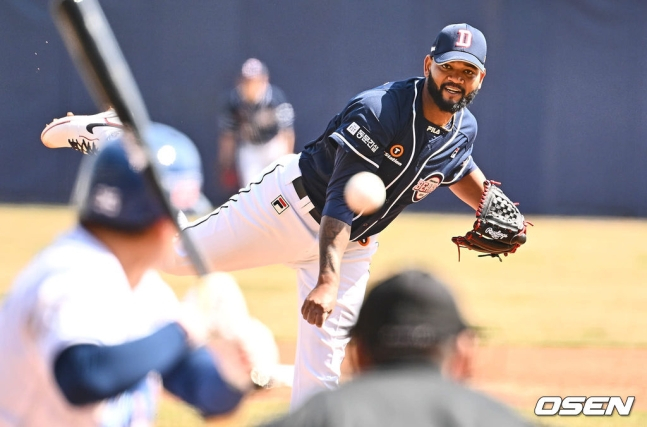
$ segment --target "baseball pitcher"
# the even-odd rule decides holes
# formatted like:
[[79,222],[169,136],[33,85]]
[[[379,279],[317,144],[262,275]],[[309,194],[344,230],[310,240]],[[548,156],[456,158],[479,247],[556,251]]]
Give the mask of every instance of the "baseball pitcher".
[[[388,83],[358,94],[330,121],[321,135],[306,146],[302,152],[274,162],[263,173],[216,210],[190,224],[185,230],[203,249],[216,269],[228,271],[281,263],[296,269],[298,278],[299,320],[292,403],[293,409],[315,391],[337,387],[349,329],[355,320],[363,300],[372,257],[377,249],[379,233],[393,221],[406,206],[419,202],[441,186],[449,187],[453,193],[477,212],[477,219],[471,231],[453,241],[459,246],[497,256],[512,253],[525,242],[526,222],[514,204],[501,192],[489,191],[497,186],[486,178],[472,157],[478,122],[467,107],[480,89],[485,77],[486,41],[481,31],[467,24],[448,25],[439,33],[423,63],[423,76]],[[386,186],[386,200],[381,209],[369,215],[356,215],[348,207],[342,194],[349,177],[367,170],[378,175]],[[190,274],[192,270],[179,247],[176,258],[165,268],[169,273]]]

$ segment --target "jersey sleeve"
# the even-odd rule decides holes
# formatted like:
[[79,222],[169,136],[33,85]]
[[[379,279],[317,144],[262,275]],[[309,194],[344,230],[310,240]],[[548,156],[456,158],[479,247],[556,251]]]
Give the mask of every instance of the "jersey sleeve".
[[335,167],[327,189],[326,200],[322,215],[329,216],[351,225],[355,214],[350,210],[345,201],[344,194],[345,185],[352,176],[359,172],[371,170],[370,166],[365,162],[359,160],[353,153],[347,152],[341,147],[337,149],[337,154],[335,160]]
[[171,370],[162,375],[164,387],[173,394],[193,406],[205,417],[226,413],[234,409],[240,402],[245,394],[227,383],[223,378],[211,354],[204,346],[189,353]]
[[279,129],[292,129],[294,122],[294,111],[292,105],[286,102],[285,103],[279,104],[276,108],[276,114],[277,122]]
[[284,93],[280,88],[273,86],[273,102],[276,106],[275,107],[275,111],[277,122],[279,129],[288,129],[292,128],[294,124],[294,120],[295,116],[293,106],[288,101]]
[[441,185],[450,185],[457,182],[464,177],[468,175],[473,171],[477,169],[478,167],[471,156],[470,156],[460,163],[457,167],[453,169],[452,173],[445,177]]
[[370,170],[374,172],[378,169],[382,161],[385,149],[393,139],[394,135],[396,107],[390,105],[389,98],[381,92],[375,93],[370,91],[365,95],[354,99],[346,108],[341,118],[339,127],[329,136],[347,151],[352,152],[368,165]]
[[186,334],[179,324],[171,323],[148,336],[136,340],[113,346],[102,346],[83,344],[70,346],[57,355],[54,365],[54,376],[61,390],[69,402],[76,405],[83,405],[112,397],[129,389],[146,378],[150,371],[167,372],[185,358],[189,351]]
[[463,114],[461,131],[462,135],[458,138],[466,138],[465,144],[463,145],[464,149],[457,148],[456,157],[452,157],[443,181],[440,185],[450,185],[458,181],[478,168],[472,157],[473,149],[477,134],[478,126],[475,118],[467,109],[463,109]]
[[[34,308],[30,313],[30,326],[41,354],[50,364],[64,348],[79,344],[112,345],[150,333],[152,328],[158,328],[171,322],[177,314],[177,300],[172,292],[156,273],[147,273],[134,293],[121,276],[78,269],[78,272],[54,274],[48,277],[39,288]],[[134,310],[135,304],[140,312],[139,323],[127,326]],[[124,330],[130,331],[125,337]]]

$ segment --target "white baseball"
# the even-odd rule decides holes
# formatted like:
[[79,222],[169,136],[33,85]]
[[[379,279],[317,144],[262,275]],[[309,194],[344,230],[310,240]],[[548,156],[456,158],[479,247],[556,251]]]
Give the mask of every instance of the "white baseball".
[[378,176],[369,172],[359,172],[350,178],[345,187],[344,191],[344,195],[346,203],[351,210],[357,214],[371,214],[378,210],[384,204],[386,197],[386,192],[384,184]]

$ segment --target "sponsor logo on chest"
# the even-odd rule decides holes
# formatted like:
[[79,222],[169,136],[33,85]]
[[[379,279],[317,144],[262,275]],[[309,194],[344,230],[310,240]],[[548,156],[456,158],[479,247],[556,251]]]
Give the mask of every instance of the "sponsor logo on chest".
[[400,157],[404,154],[404,148],[401,144],[397,144],[392,146],[389,150],[384,152],[384,156],[389,160],[399,166],[402,166],[402,163],[397,159]]

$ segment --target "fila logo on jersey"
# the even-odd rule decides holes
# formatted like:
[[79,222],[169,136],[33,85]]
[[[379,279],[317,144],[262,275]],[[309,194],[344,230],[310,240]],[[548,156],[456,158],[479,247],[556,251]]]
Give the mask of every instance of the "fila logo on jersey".
[[462,30],[458,30],[458,38],[455,44],[456,47],[467,48],[471,47],[472,39],[472,34],[469,30],[461,29]]
[[421,200],[436,189],[440,185],[441,177],[437,175],[433,175],[425,179],[421,178],[418,182],[413,188],[413,194],[412,201],[417,202]]
[[436,128],[435,126],[429,125],[427,128],[427,132],[428,132],[432,133],[436,135],[440,135],[441,133],[440,129]]
[[379,147],[369,136],[367,130],[362,127],[355,122],[353,122],[348,126],[346,130],[356,139],[360,142],[364,143],[374,154]]
[[272,205],[275,210],[279,215],[289,208],[289,206],[290,206],[282,195],[279,195],[277,198],[272,201]]

